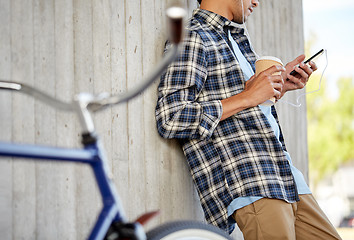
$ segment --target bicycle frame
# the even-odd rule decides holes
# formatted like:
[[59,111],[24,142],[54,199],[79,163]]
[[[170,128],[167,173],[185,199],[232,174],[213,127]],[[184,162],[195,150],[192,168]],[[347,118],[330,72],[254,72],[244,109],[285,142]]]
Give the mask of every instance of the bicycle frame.
[[103,239],[108,229],[113,221],[118,222],[126,222],[125,214],[118,195],[110,178],[112,175],[108,167],[106,158],[103,152],[102,146],[99,140],[98,140],[90,144],[85,145],[85,149],[74,149],[51,147],[47,146],[27,145],[0,142],[0,156],[7,157],[16,157],[28,159],[36,159],[45,161],[50,160],[69,162],[74,162],[88,164],[90,165],[94,173],[102,198],[103,206],[95,225],[88,239],[92,240],[97,239]]

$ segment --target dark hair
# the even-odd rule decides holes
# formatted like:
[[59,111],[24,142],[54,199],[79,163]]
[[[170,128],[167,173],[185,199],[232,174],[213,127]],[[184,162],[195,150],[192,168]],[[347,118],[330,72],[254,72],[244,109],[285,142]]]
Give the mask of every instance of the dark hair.
[[203,0],[197,0],[200,5],[202,1]]

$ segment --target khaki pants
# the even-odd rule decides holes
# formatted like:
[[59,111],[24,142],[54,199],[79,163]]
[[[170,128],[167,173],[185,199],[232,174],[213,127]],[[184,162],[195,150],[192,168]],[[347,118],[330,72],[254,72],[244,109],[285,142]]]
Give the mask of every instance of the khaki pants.
[[305,195],[300,195],[300,201],[295,203],[290,204],[282,200],[264,198],[253,203],[234,212],[233,217],[236,221],[240,229],[243,233],[245,240],[274,240],[278,239],[285,240],[315,240],[319,239],[324,240],[341,239],[336,230],[330,222],[317,203],[312,194],[307,194]]

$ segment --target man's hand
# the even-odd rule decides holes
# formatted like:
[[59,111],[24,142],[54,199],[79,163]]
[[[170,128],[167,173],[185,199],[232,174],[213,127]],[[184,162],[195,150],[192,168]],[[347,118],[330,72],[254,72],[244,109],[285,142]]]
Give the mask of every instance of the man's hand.
[[285,68],[281,66],[275,66],[271,67],[260,73],[259,73],[257,77],[254,76],[247,81],[245,85],[245,91],[250,97],[253,106],[256,106],[260,104],[273,97],[277,98],[278,100],[281,96],[283,89],[284,82],[283,77],[283,72],[285,72]]
[[[313,72],[317,70],[317,67],[315,63],[311,61],[309,63],[310,67],[309,65],[303,63],[304,59],[305,59],[305,55],[300,55],[294,60],[288,63],[285,67],[286,71],[282,73],[284,81],[284,85],[282,91],[281,97],[288,91],[290,91],[304,88],[306,85],[309,78]],[[294,76],[289,74],[294,70],[297,72]]]
[[[245,109],[256,106],[260,104],[273,97],[279,98],[281,94],[284,82],[281,74],[280,73],[285,71],[285,68],[281,66],[274,66],[262,72],[256,77],[254,76],[246,82],[244,91],[240,93],[225,99],[221,100],[223,111],[221,118],[223,120]],[[272,75],[277,73],[277,75]]]

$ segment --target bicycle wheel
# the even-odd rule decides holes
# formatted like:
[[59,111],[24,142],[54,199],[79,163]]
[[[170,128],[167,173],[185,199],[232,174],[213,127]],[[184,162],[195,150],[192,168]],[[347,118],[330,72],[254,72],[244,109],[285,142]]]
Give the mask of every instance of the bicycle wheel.
[[179,221],[177,222],[173,222],[164,224],[152,230],[147,233],[147,239],[150,240],[232,240],[232,238],[225,232],[216,227],[198,222],[194,221]]

